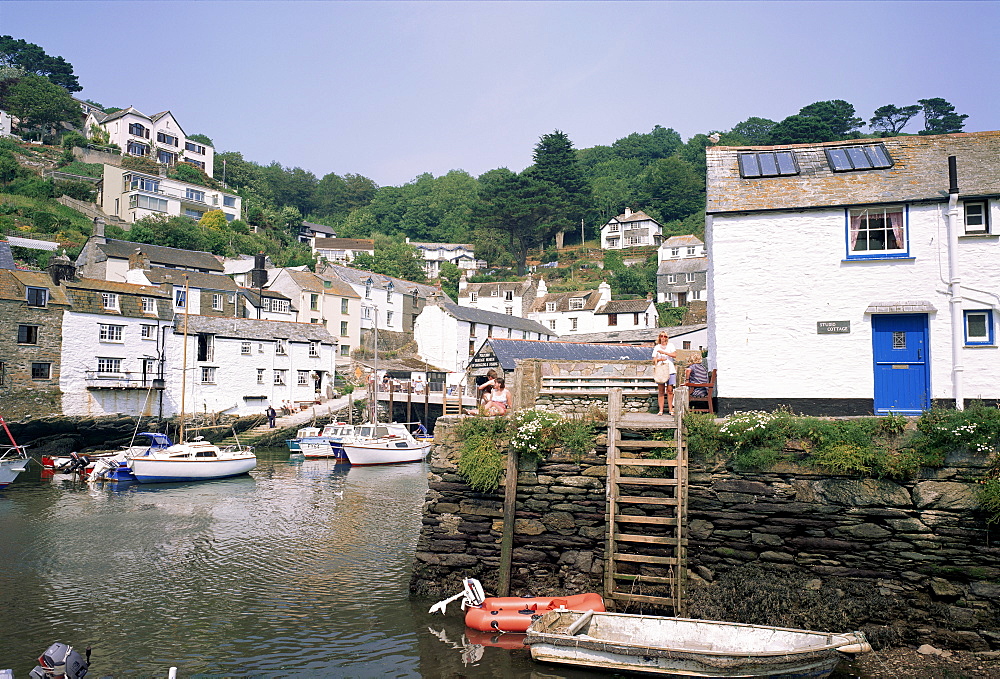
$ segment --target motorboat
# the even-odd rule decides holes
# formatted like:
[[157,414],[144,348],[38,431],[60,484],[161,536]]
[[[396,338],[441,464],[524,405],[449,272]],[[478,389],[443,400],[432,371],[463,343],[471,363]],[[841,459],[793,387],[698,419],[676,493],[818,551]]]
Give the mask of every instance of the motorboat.
[[136,478],[129,463],[131,458],[145,455],[150,451],[162,451],[173,445],[168,436],[158,432],[140,432],[135,436],[147,438],[149,443],[129,446],[116,454],[109,457],[102,457],[95,460],[89,472],[89,478],[93,481],[136,482]]
[[593,611],[606,611],[602,596],[597,593],[589,593],[561,596],[486,597],[480,582],[474,578],[464,578],[463,591],[432,606],[428,613],[440,612],[444,614],[449,603],[461,598],[461,608],[466,611],[464,620],[467,628],[481,632],[500,632],[525,633],[531,624],[552,610]]
[[188,442],[177,443],[165,448],[148,448],[144,454],[129,458],[129,467],[139,483],[193,481],[225,478],[244,474],[255,468],[257,459],[251,447],[233,446],[222,449],[199,436]]
[[871,650],[864,634],[859,631],[841,634],[717,621],[590,611],[557,611],[548,612],[532,624],[525,639],[534,660],[612,671],[638,672],[671,676],[728,677],[828,677],[842,658]]
[[343,443],[348,440],[353,442],[356,438],[355,427],[341,422],[325,425],[322,430],[317,430],[317,435],[302,437],[298,440],[302,455],[306,458],[333,458],[338,462],[348,463],[348,459],[343,448]]
[[404,424],[366,424],[356,426],[356,440],[352,442],[344,442],[343,447],[351,465],[378,465],[417,462],[424,460],[432,444],[427,441],[417,441]]
[[320,432],[319,428],[310,426],[308,427],[300,428],[297,432],[295,438],[286,440],[286,444],[291,454],[301,454],[302,452],[300,443],[301,439],[308,437],[314,437],[318,436]]

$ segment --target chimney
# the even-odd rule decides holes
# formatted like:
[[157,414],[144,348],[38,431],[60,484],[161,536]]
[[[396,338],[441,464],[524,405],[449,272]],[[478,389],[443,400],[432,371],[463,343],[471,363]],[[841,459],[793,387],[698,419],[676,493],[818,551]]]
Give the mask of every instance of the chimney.
[[610,301],[612,297],[611,290],[611,286],[604,280],[598,287],[600,298],[599,304],[604,304]]
[[624,212],[624,216],[627,217],[631,216],[633,213],[630,207],[625,207]]
[[106,244],[105,231],[105,221],[99,217],[94,217],[93,222],[93,237],[98,244]]
[[458,284],[458,289],[460,293],[465,290],[468,286],[468,281],[467,277],[464,272],[460,278]]
[[63,251],[61,253],[51,258],[47,269],[54,285],[58,286],[61,281],[72,281],[76,279],[76,268]]
[[150,267],[148,257],[140,248],[136,248],[129,258],[128,265],[129,270],[139,269],[140,270],[148,270]]
[[266,255],[263,253],[259,253],[255,255],[254,266],[250,273],[251,283],[252,288],[262,289],[268,283],[268,275],[266,269]]
[[538,280],[537,293],[537,297],[544,297],[547,293],[547,285],[544,278],[540,276]]

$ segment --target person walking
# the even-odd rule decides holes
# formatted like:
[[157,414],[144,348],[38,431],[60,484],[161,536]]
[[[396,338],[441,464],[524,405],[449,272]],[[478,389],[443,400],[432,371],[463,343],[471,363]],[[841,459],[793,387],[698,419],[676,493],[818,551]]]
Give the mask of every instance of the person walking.
[[268,406],[265,412],[267,416],[270,429],[271,428],[275,428],[276,412],[273,406]]
[[667,332],[661,331],[658,336],[657,342],[653,349],[652,355],[654,380],[657,385],[657,394],[659,410],[658,415],[664,415],[664,402],[666,398],[669,415],[674,415],[673,400],[673,389],[676,382],[676,367],[674,361],[678,349],[671,343]]

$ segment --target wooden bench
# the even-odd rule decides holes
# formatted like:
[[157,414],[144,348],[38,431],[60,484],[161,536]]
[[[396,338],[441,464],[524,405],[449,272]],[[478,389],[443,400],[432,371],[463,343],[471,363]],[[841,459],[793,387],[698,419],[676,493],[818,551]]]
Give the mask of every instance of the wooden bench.
[[[716,381],[716,369],[710,370],[710,380],[706,383],[685,383],[689,390],[689,406],[688,411],[693,412],[714,413],[714,401]],[[706,388],[706,396],[691,396],[691,391],[698,387]],[[697,407],[693,404],[700,404],[704,403],[703,407]]]

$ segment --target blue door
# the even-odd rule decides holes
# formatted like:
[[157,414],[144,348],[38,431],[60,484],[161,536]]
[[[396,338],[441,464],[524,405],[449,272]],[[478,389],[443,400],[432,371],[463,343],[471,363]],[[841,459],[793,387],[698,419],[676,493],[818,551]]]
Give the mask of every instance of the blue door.
[[917,414],[930,408],[928,337],[928,322],[926,314],[887,314],[872,316],[874,371],[874,409],[877,414],[895,413]]

